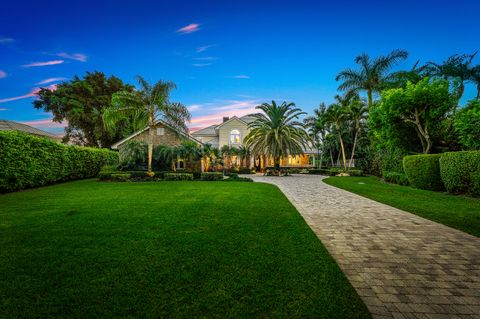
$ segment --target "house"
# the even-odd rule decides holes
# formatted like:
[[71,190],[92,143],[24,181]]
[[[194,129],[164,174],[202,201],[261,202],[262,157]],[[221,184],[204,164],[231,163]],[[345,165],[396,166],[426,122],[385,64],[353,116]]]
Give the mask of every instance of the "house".
[[[220,149],[226,145],[232,147],[240,147],[242,144],[245,137],[250,131],[248,127],[249,123],[253,122],[256,118],[251,114],[240,117],[235,116],[231,117],[224,117],[221,124],[212,125],[192,133],[190,134],[199,141],[205,144],[210,144],[215,147]],[[290,156],[281,159],[280,165],[284,167],[311,167],[315,166],[315,162],[318,151],[313,148],[305,149],[304,154],[296,156]],[[267,166],[273,166],[273,159],[269,159],[251,158],[250,163],[260,168],[263,168]],[[235,165],[239,165],[239,159],[234,156],[230,161]]]
[[63,138],[60,137],[45,131],[36,128],[28,125],[8,120],[0,120],[0,131],[18,131],[30,134],[38,137],[42,137],[47,138],[54,141],[59,141]]
[[[158,120],[155,125],[153,137],[153,143],[154,147],[160,145],[166,145],[171,147],[181,145],[183,141],[188,140],[195,142],[199,145],[204,145],[201,141],[188,134],[177,130],[162,120]],[[145,128],[132,134],[116,143],[111,146],[112,149],[119,150],[124,146],[127,141],[132,140],[141,141],[147,143],[149,139],[149,128],[147,125]],[[185,164],[183,160],[179,158],[176,162],[177,169],[183,169]]]

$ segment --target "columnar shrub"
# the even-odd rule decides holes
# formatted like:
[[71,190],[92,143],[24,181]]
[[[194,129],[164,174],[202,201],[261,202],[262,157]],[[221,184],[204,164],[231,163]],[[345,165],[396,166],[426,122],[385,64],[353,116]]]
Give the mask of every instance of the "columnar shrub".
[[209,181],[213,181],[222,180],[223,178],[223,173],[221,172],[205,172],[201,174],[201,180]]
[[465,151],[463,152],[453,152],[443,153],[440,159],[440,167],[441,177],[447,191],[454,193],[467,193],[480,195],[479,183],[480,165],[480,151]]
[[189,181],[193,180],[193,174],[189,173],[165,173],[164,175],[164,179],[167,181]]
[[118,153],[108,150],[64,145],[45,138],[36,137],[25,133],[5,131],[0,131],[0,192],[6,192],[45,185],[63,181],[94,177],[98,174],[103,165],[115,163],[118,159]]
[[409,182],[413,187],[430,190],[443,190],[444,188],[440,173],[440,167],[439,160],[442,154],[424,154],[422,155],[405,156],[403,159],[403,167]]

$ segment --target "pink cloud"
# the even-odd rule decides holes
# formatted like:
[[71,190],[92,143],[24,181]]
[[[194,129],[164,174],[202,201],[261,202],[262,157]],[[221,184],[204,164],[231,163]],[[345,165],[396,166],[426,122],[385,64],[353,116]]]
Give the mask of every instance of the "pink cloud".
[[38,67],[45,66],[56,65],[64,63],[64,60],[52,60],[54,61],[37,62],[33,62],[29,64],[23,65],[21,66],[25,68],[32,67]]
[[19,123],[21,123],[35,127],[40,128],[63,128],[67,126],[69,124],[65,121],[66,122],[57,123],[59,122],[53,122],[52,117],[48,119],[35,120],[29,121],[24,121]]
[[223,117],[231,117],[235,116],[240,117],[249,114],[259,112],[254,108],[259,104],[259,100],[249,100],[247,101],[229,101],[229,104],[212,108],[210,109],[220,111],[214,113],[193,117],[190,123],[190,127],[191,131],[197,130],[214,124],[221,124]]
[[0,71],[0,79],[3,78],[7,77],[7,73],[5,71],[1,70]]
[[[37,94],[40,90],[40,88],[33,88],[29,93],[19,96],[1,99],[0,98],[0,103],[4,103],[17,100],[29,98],[34,97],[36,97]],[[56,90],[57,86],[55,85],[51,85],[47,88],[51,90]]]
[[177,30],[176,32],[179,33],[185,34],[189,34],[200,30],[200,24],[193,23],[191,24],[190,24]]
[[67,79],[62,77],[58,77],[56,78],[48,78],[41,81],[35,84],[40,85],[47,84],[49,83],[62,81]]
[[67,59],[75,60],[78,61],[82,62],[86,62],[88,57],[84,54],[79,53],[71,54],[64,52],[60,52],[62,53],[58,53],[57,56]]

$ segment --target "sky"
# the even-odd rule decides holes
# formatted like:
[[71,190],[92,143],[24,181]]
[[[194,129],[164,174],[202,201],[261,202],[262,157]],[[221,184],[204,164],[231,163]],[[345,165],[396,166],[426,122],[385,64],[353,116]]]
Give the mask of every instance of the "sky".
[[[183,102],[194,115],[189,127],[193,130],[220,122],[223,116],[241,116],[255,111],[255,106],[272,100],[293,102],[309,114],[322,102],[330,103],[338,92],[335,74],[347,67],[355,67],[354,58],[363,52],[373,56],[388,53],[394,49],[406,49],[411,56],[396,68],[409,69],[418,59],[422,63],[429,61],[441,62],[454,53],[472,53],[480,48],[480,25],[478,21],[480,2],[475,0],[437,1],[301,1],[141,1],[27,1],[4,1],[0,5],[0,118],[22,122],[61,135],[65,123],[51,123],[52,115],[33,108],[34,94],[40,86],[55,89],[55,84],[86,72],[97,70],[120,78],[127,83],[135,84],[135,75],[141,75],[153,83],[160,79],[173,81],[178,85],[172,96],[172,101]],[[467,85],[464,101],[475,96],[475,87]]]

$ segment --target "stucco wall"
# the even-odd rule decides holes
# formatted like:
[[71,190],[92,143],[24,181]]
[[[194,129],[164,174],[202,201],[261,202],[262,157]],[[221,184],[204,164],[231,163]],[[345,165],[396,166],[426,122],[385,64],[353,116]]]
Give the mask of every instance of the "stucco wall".
[[240,144],[236,145],[231,145],[233,146],[237,146],[237,147],[241,145],[243,140],[248,133],[249,132],[248,127],[245,123],[237,119],[233,119],[226,123],[219,128],[219,148],[220,148],[225,145],[230,145],[229,141],[230,137],[230,132],[235,129],[239,131],[240,133]]

